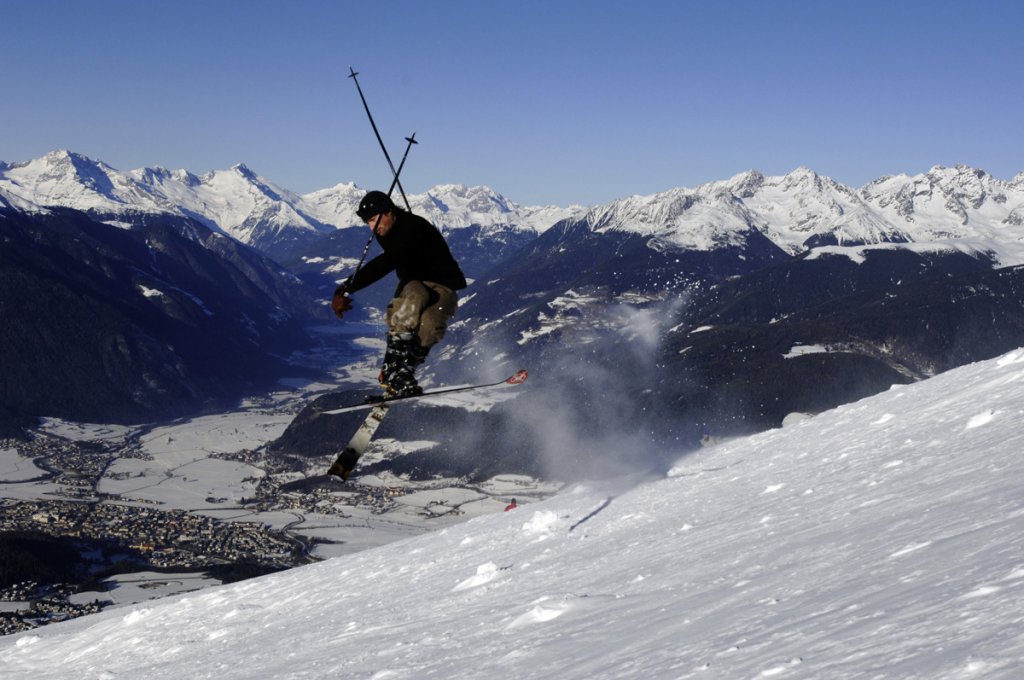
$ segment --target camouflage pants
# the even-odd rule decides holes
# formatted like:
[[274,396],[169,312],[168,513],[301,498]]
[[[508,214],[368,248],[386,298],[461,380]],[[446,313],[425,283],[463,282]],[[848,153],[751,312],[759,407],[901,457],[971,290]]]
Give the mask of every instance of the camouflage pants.
[[385,317],[390,334],[397,336],[408,333],[417,335],[422,347],[429,348],[441,340],[445,333],[448,322],[454,314],[458,305],[458,297],[454,291],[442,285],[427,281],[410,281],[402,289],[398,296],[389,303]]

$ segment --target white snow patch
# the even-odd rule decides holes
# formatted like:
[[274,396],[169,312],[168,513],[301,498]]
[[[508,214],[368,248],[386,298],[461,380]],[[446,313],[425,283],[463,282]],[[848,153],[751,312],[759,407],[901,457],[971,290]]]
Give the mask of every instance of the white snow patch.
[[155,297],[162,297],[166,295],[163,292],[157,289],[149,288],[143,285],[139,284],[138,287],[142,293],[144,297],[152,298]]
[[783,357],[788,359],[812,354],[827,353],[828,349],[822,345],[798,345],[793,346]]
[[996,412],[990,410],[971,417],[965,427],[965,429],[972,429],[986,425],[993,421],[996,415]]

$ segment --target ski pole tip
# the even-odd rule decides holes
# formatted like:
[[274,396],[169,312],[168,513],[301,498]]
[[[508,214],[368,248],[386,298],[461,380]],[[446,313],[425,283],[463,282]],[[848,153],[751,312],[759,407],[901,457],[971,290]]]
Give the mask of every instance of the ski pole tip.
[[505,382],[511,385],[517,385],[521,384],[526,381],[529,373],[525,370],[520,370],[513,375],[508,378]]

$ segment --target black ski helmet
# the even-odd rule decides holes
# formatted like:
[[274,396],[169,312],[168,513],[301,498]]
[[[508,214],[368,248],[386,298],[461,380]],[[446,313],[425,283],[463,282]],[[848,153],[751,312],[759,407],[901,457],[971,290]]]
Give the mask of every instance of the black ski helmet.
[[367,193],[361,201],[357,210],[357,215],[365,222],[369,221],[373,216],[390,212],[394,209],[394,205],[389,196],[383,192],[374,190]]

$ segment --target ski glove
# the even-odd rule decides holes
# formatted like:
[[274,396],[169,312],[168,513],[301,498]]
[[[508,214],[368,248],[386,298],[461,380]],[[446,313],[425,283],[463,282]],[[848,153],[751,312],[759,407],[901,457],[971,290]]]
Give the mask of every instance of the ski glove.
[[347,290],[344,286],[340,286],[335,292],[331,302],[331,307],[335,314],[339,319],[343,319],[344,313],[352,309],[352,304],[351,300],[347,295]]

